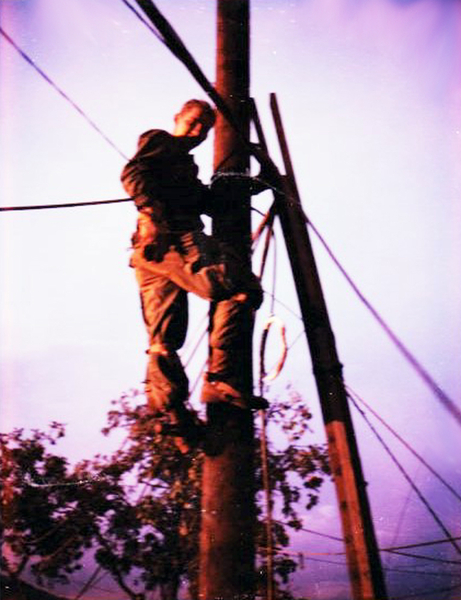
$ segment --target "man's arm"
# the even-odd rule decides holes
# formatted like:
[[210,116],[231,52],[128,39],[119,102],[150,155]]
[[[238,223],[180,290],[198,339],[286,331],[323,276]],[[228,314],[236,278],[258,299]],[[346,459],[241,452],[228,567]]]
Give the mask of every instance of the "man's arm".
[[167,159],[171,153],[169,145],[169,134],[160,130],[150,130],[139,137],[138,150],[134,157],[127,164],[122,171],[121,179],[124,189],[133,200],[138,209],[150,206],[153,217],[161,218],[163,211],[161,200],[161,186],[158,180],[158,173],[161,168],[161,161]]

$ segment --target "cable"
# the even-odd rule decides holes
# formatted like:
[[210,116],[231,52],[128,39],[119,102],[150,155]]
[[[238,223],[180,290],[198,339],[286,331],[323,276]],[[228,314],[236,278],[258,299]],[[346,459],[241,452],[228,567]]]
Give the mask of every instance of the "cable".
[[291,551],[278,548],[276,548],[277,552],[284,555],[291,556],[303,557],[304,559],[316,562],[319,562],[331,564],[339,566],[347,566],[347,562],[342,562],[334,561],[327,559],[316,558],[304,552]]
[[96,132],[121,156],[126,160],[128,160],[128,158],[115,144],[76,103],[36,64],[34,60],[25,53],[4,30],[0,26],[0,33],[20,55],[48,84],[75,109]]
[[208,325],[206,325],[194,346],[188,358],[184,360],[184,368],[186,368],[189,364],[205,337],[208,331]]
[[[208,328],[207,318],[208,316],[208,310],[202,317],[202,318],[196,327],[194,332],[189,334],[190,339],[181,349],[181,356],[184,367],[187,367],[204,338],[207,332]],[[186,360],[185,355],[188,351],[192,343],[192,339],[201,331],[198,341],[194,343],[193,349],[190,353]]]
[[392,551],[396,550],[407,549],[437,545],[445,543],[454,541],[461,540],[461,537],[456,537],[454,538],[450,538],[425,542],[418,543],[391,547],[385,548],[381,548],[381,551]]
[[461,586],[460,584],[454,586],[443,588],[439,588],[434,590],[428,591],[423,591],[415,592],[411,594],[407,594],[403,596],[395,596],[390,600],[405,600],[409,598],[419,597],[423,595],[426,596],[426,595],[439,594],[442,592],[450,592],[454,590],[459,589]]
[[[322,537],[336,541],[343,542],[344,542],[344,539],[339,537],[328,534],[327,534],[310,529],[301,527],[300,530],[306,532]],[[282,524],[286,525],[287,524],[282,522]]]
[[[410,505],[410,500],[414,492],[412,488],[413,487],[409,487],[405,500],[400,511],[399,515],[394,532],[391,543],[391,547],[395,546],[396,542],[399,537],[401,529],[402,528],[407,511]],[[385,563],[389,568],[391,564],[394,557],[392,554],[389,554]],[[417,466],[417,469],[413,477],[416,482],[416,477],[419,473],[422,466],[420,462]]]
[[[265,521],[266,537],[266,564],[267,600],[273,600],[274,596],[274,551],[273,518],[272,509],[273,505],[272,498],[272,490],[270,478],[268,452],[267,429],[267,415],[265,410],[260,410],[261,430],[260,446],[261,452],[261,467],[266,509]],[[263,395],[263,370],[260,371],[260,394]]]
[[[347,566],[346,562],[331,561],[326,559],[314,558],[320,556],[342,556],[346,554],[345,552],[336,553],[320,552],[316,553],[314,552],[292,551],[275,548],[281,554],[300,556],[306,559],[321,562],[326,562],[332,564]],[[387,550],[387,552],[392,552],[404,556],[439,563],[460,565],[461,561],[455,561],[425,556],[416,554],[400,552],[400,551]],[[385,570],[391,571],[395,569],[390,568]],[[261,551],[266,548],[260,547]],[[417,573],[420,571],[412,571]]]
[[426,575],[430,575],[441,576],[449,578],[460,577],[461,575],[460,573],[456,573],[444,571],[425,571],[417,569],[404,569],[396,567],[383,567],[384,570],[389,572],[404,573]]
[[146,20],[139,11],[138,11],[126,0],[121,0],[128,8],[155,36],[161,42],[166,45],[166,42],[163,36],[159,32],[158,30],[153,27],[151,23]]
[[86,206],[91,206],[109,204],[129,202],[133,200],[130,198],[124,198],[120,199],[115,199],[95,201],[65,203],[42,205],[15,206],[13,207],[0,207],[0,212],[22,211],[37,210],[49,209],[66,208],[72,208]]
[[394,554],[414,558],[425,560],[432,562],[436,562],[440,563],[461,565],[461,561],[456,561],[445,559],[431,557],[427,556],[404,552],[393,550],[385,550],[386,552],[390,552]]
[[348,386],[346,384],[346,390],[350,393],[362,404],[395,436],[419,461],[461,502],[461,495],[448,483],[442,477],[433,467],[426,462],[424,458],[415,451],[389,424],[367,403],[353,390]]
[[96,579],[103,568],[99,565],[98,565],[92,574],[85,583],[77,594],[73,599],[74,600],[79,600],[83,595],[83,594],[91,588]]
[[312,222],[303,212],[304,218],[306,222],[311,228],[332,260],[360,300],[369,311],[397,348],[405,358],[412,366],[421,378],[432,391],[442,404],[461,425],[461,410],[455,403],[440,387],[429,374],[428,372],[398,337],[366,298],[346,271],[334,254],[322,236]]
[[[370,422],[363,410],[359,407],[357,403],[351,395],[348,396],[354,406],[358,411],[383,447],[389,455],[391,459],[414,490],[428,511],[450,541],[452,545],[459,554],[461,554],[461,549],[455,542],[453,537],[438,515],[416,485],[414,483],[406,471],[397,459],[383,439]],[[397,554],[399,552],[391,550]]]

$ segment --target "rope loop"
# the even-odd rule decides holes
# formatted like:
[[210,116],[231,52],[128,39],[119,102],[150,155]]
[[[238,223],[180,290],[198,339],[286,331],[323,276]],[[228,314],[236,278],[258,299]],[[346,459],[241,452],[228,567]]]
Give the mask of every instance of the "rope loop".
[[[286,337],[286,330],[284,322],[280,318],[273,314],[267,318],[264,328],[261,340],[260,355],[260,380],[266,382],[271,382],[275,380],[282,370],[285,363],[288,352]],[[265,366],[265,350],[270,329],[273,325],[277,325],[282,342],[282,352],[278,362],[274,368],[272,369],[270,373],[266,373]]]

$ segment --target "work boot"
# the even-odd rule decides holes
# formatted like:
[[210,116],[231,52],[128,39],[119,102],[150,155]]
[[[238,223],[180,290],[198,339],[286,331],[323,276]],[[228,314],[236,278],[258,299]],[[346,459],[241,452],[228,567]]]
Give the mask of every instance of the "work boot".
[[130,437],[133,439],[144,439],[148,436],[162,435],[174,437],[175,444],[181,453],[185,454],[199,445],[204,438],[204,425],[195,414],[190,411],[184,406],[165,412],[156,412],[142,411],[138,420],[131,425],[130,430]]
[[159,433],[163,435],[173,436],[175,444],[181,453],[185,454],[198,447],[204,439],[205,433],[205,425],[200,421],[195,412],[190,411],[183,405],[179,405],[169,410],[167,414],[168,422],[162,422]]
[[221,403],[227,403],[244,410],[262,410],[267,409],[269,405],[267,400],[260,396],[245,394],[226,382],[212,379],[212,376],[206,374],[202,390],[201,401],[206,404]]

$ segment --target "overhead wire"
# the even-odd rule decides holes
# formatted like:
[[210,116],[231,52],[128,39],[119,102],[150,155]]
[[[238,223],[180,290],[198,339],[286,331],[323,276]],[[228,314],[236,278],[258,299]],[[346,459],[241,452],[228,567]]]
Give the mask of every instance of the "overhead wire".
[[121,198],[119,199],[115,199],[92,201],[88,201],[64,203],[55,204],[33,205],[0,207],[0,212],[26,211],[35,210],[53,209],[70,208],[89,206],[103,205],[107,204],[124,203],[132,201],[132,198]]
[[329,256],[355,293],[396,347],[425,383],[457,422],[461,425],[461,410],[442,388],[439,386],[428,372],[405,345],[367,299],[350,276],[346,271],[316,227],[303,211],[305,220],[317,237]]
[[[299,529],[300,531],[304,531],[315,535],[329,539],[340,542],[344,542],[344,538],[335,536],[307,528],[301,527]],[[277,523],[286,526],[290,526],[287,522],[276,520]]]
[[383,570],[393,573],[393,572],[400,573],[411,574],[440,576],[453,578],[456,577],[460,577],[461,575],[460,573],[449,572],[441,570],[437,571],[431,571],[423,570],[418,568],[414,569],[407,569],[396,567],[388,567],[384,566]]
[[445,592],[449,593],[450,592],[460,588],[461,586],[460,584],[448,587],[433,589],[435,590],[427,590],[415,592],[410,594],[406,594],[401,596],[394,596],[389,599],[391,600],[406,600],[412,598],[429,595],[438,594]]
[[0,33],[4,38],[19,54],[50,86],[74,108],[97,133],[121,156],[126,160],[128,160],[128,158],[117,146],[100,128],[86,113],[83,109],[62,90],[37,64],[5,31],[1,26],[0,29]]
[[[347,565],[347,562],[341,562],[318,558],[320,556],[345,556],[346,552],[329,553],[331,552],[318,552],[294,551],[278,548],[276,548],[278,553],[283,554],[297,556],[301,556],[306,559],[321,562],[325,562],[338,565]],[[394,552],[403,556],[409,557],[442,564],[451,564],[460,565],[461,561],[454,561],[452,560],[416,554],[390,550],[386,550],[386,552]],[[385,570],[392,571],[395,569],[393,568],[385,568]],[[413,571],[419,574],[420,571]]]
[[[273,514],[273,508],[272,491],[268,453],[267,424],[267,415],[265,410],[260,410],[259,413],[261,426],[260,441],[261,468],[265,505],[266,557],[266,588],[267,600],[273,600],[275,589],[274,566],[274,549]],[[260,352],[259,395],[263,397],[264,389],[264,381],[266,376],[264,362],[264,352],[269,331],[269,327],[266,320],[266,325],[263,331],[261,339]],[[261,262],[259,277],[262,280],[266,264],[269,248],[273,233],[272,222],[267,227],[266,237]],[[272,294],[272,298],[274,297],[275,289],[275,270]],[[273,313],[273,307],[271,307],[271,316]]]
[[[402,465],[397,459],[387,444],[369,420],[363,409],[362,410],[351,394],[349,398],[356,409],[365,421],[373,433],[404,477],[414,490],[417,495],[437,524],[442,530],[456,551],[461,555],[461,549],[454,540],[454,538],[439,516],[414,482]],[[392,550],[391,552],[399,553],[400,552]]]
[[448,542],[461,540],[460,536],[452,538],[447,539],[447,538],[439,540],[435,540],[424,542],[395,546],[385,548],[381,548],[381,551],[392,551],[406,549],[425,547],[443,544]]
[[[384,552],[390,553],[401,556],[423,560],[431,562],[441,563],[444,564],[448,564],[461,565],[461,561],[457,561],[453,560],[434,557],[406,552],[396,550],[392,550],[381,550]],[[389,567],[388,570],[393,569]]]
[[154,27],[152,25],[139,11],[126,0],[121,0],[124,5],[148,28],[155,36],[160,41],[166,45],[166,41],[159,31]]
[[[391,547],[396,544],[400,534],[401,529],[404,523],[405,517],[410,506],[410,501],[414,492],[413,488],[410,486],[408,489],[406,496],[398,516],[391,543]],[[388,554],[385,561],[385,566],[390,567],[393,561],[394,556],[392,554]],[[420,462],[417,466],[417,470],[413,476],[414,481],[422,466]]]
[[[172,26],[151,0],[135,0],[138,5],[146,14],[152,23],[153,22],[161,40],[179,61],[180,60],[190,73],[209,96],[222,114],[239,135],[246,144],[251,146],[243,135],[239,128],[232,112],[224,100],[207,78]],[[128,3],[123,0],[126,5]]]
[[431,472],[459,501],[461,501],[461,496],[431,465],[400,435],[362,398],[353,390],[350,386],[346,385],[347,391],[371,413],[392,435],[412,453],[415,458]]

